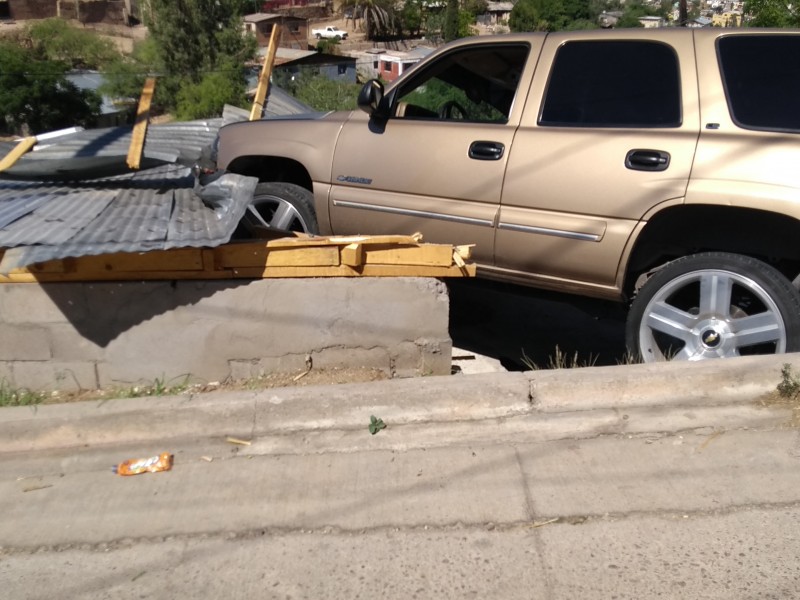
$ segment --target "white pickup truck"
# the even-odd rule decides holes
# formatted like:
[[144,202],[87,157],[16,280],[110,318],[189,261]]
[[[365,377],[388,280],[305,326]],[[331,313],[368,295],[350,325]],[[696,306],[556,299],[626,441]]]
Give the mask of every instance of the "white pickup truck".
[[343,40],[347,39],[348,35],[346,31],[342,30],[335,26],[327,26],[320,29],[312,29],[312,35],[317,39],[325,38],[326,39]]

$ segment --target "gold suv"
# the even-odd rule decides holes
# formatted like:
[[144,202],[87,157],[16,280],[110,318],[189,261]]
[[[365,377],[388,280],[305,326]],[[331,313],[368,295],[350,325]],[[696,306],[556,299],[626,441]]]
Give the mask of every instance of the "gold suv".
[[262,225],[330,234],[422,233],[429,242],[474,243],[479,275],[538,287],[630,303],[626,337],[631,350],[643,360],[691,360],[800,350],[800,32],[787,30],[663,29],[521,34],[464,39],[440,48],[385,89],[377,80],[366,83],[359,99],[360,111],[234,124],[220,130],[218,167],[261,179],[248,219]]

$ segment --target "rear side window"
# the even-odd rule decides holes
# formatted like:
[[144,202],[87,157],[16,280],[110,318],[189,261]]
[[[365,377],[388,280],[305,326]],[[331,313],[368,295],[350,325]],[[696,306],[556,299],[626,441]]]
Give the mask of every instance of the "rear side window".
[[739,126],[751,129],[800,132],[800,35],[746,35],[722,37],[718,41],[718,54],[730,112],[733,119]]
[[678,59],[672,48],[660,42],[640,41],[578,41],[566,43],[558,50],[551,73],[539,125],[581,127],[678,127],[681,123],[681,92]]

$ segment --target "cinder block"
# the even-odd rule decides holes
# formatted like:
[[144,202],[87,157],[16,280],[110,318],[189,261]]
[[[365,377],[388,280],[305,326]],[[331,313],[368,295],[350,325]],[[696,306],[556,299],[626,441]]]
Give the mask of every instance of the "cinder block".
[[30,283],[12,283],[0,285],[0,322],[11,324],[32,324],[55,323],[66,323],[67,320],[62,310],[46,290],[52,289],[52,284],[47,287]]
[[49,326],[52,356],[54,360],[79,361],[102,361],[105,356],[105,349],[99,345],[83,336],[69,323],[54,323]]
[[18,361],[13,363],[14,382],[16,387],[22,387],[34,390],[48,390],[73,391],[97,389],[98,385],[94,364],[89,362],[30,361]]
[[[311,354],[316,368],[377,368],[402,376],[449,373],[451,348],[448,330],[449,303],[446,286],[438,280],[421,278],[324,278],[241,281],[200,281],[49,284],[44,293],[33,284],[13,294],[23,296],[26,288],[40,304],[37,310],[45,319],[49,300],[64,313],[64,321],[36,326],[0,322],[0,361],[52,360],[56,364],[96,364],[96,385],[105,386],[152,383],[156,380],[222,381],[228,378],[248,379],[271,373],[302,372],[306,367],[306,356]],[[42,381],[44,370],[39,366],[36,376],[26,375],[26,382]],[[91,378],[80,369],[75,379],[82,385]],[[19,379],[15,366],[12,374]]]
[[8,361],[0,361],[0,383],[4,383],[12,387],[16,387],[16,385],[13,374],[13,363]]
[[421,343],[411,342],[396,345],[392,347],[392,358],[393,376],[399,378],[450,374],[452,351],[452,343],[448,340],[437,341],[425,340]]
[[47,360],[52,357],[50,343],[49,332],[46,326],[20,325],[7,324],[0,322],[0,360]]

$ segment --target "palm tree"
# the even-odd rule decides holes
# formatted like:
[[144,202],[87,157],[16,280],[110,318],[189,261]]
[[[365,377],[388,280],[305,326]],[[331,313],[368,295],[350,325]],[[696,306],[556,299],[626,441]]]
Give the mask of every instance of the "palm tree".
[[354,23],[358,19],[364,19],[363,28],[368,40],[383,39],[389,37],[396,33],[396,23],[395,8],[391,0],[345,0],[343,7],[352,9],[352,16]]

